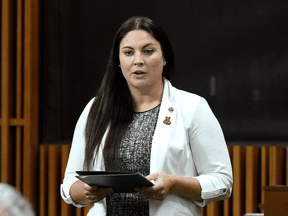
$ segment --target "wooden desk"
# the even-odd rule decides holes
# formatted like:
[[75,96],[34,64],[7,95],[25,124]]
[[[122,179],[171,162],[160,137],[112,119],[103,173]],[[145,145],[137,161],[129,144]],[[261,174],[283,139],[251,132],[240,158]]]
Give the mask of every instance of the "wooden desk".
[[274,186],[270,186],[272,187],[264,187],[265,194],[264,205],[264,212],[265,216],[287,216],[288,214],[288,186],[280,187]]

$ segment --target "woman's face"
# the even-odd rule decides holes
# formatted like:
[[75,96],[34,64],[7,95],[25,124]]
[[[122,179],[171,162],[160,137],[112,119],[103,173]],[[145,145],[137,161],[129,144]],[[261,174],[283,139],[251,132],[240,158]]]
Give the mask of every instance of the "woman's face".
[[127,82],[130,89],[134,87],[138,87],[157,84],[155,82],[162,82],[162,73],[165,62],[162,51],[160,43],[147,32],[143,30],[133,30],[128,33],[122,40],[119,47],[119,55],[120,65],[123,75]]

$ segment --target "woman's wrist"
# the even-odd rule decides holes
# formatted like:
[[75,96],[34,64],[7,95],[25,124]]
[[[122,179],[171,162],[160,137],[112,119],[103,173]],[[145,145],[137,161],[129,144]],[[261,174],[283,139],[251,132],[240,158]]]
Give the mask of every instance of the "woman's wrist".
[[177,177],[179,176],[173,175],[169,175],[170,179],[169,177],[170,188],[169,189],[169,193],[173,193],[173,191],[175,188],[177,184]]
[[201,186],[198,180],[194,178],[177,176],[175,175],[171,175],[170,182],[171,180],[171,187],[169,191],[171,193],[178,194],[176,195],[182,196],[187,198],[191,198],[199,200],[201,200]]

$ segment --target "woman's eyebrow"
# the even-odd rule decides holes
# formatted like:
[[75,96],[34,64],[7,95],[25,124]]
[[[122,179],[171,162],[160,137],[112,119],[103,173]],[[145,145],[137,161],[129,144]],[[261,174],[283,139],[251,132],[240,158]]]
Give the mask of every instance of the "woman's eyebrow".
[[130,49],[134,49],[132,47],[126,46],[124,47],[122,47],[122,49],[129,48]]
[[152,43],[149,43],[142,48],[145,48],[150,45],[156,45]]

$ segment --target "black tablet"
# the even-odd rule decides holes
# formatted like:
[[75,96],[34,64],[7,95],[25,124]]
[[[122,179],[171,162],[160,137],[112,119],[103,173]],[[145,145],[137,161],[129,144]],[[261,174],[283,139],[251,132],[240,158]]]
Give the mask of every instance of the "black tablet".
[[121,172],[99,171],[76,171],[76,173],[80,176],[75,176],[79,179],[89,185],[96,185],[99,187],[109,187],[113,188],[114,192],[117,193],[130,193],[137,192],[133,189],[137,187],[140,188],[146,186],[153,186],[154,184],[146,178],[146,177],[139,173],[129,172]]

